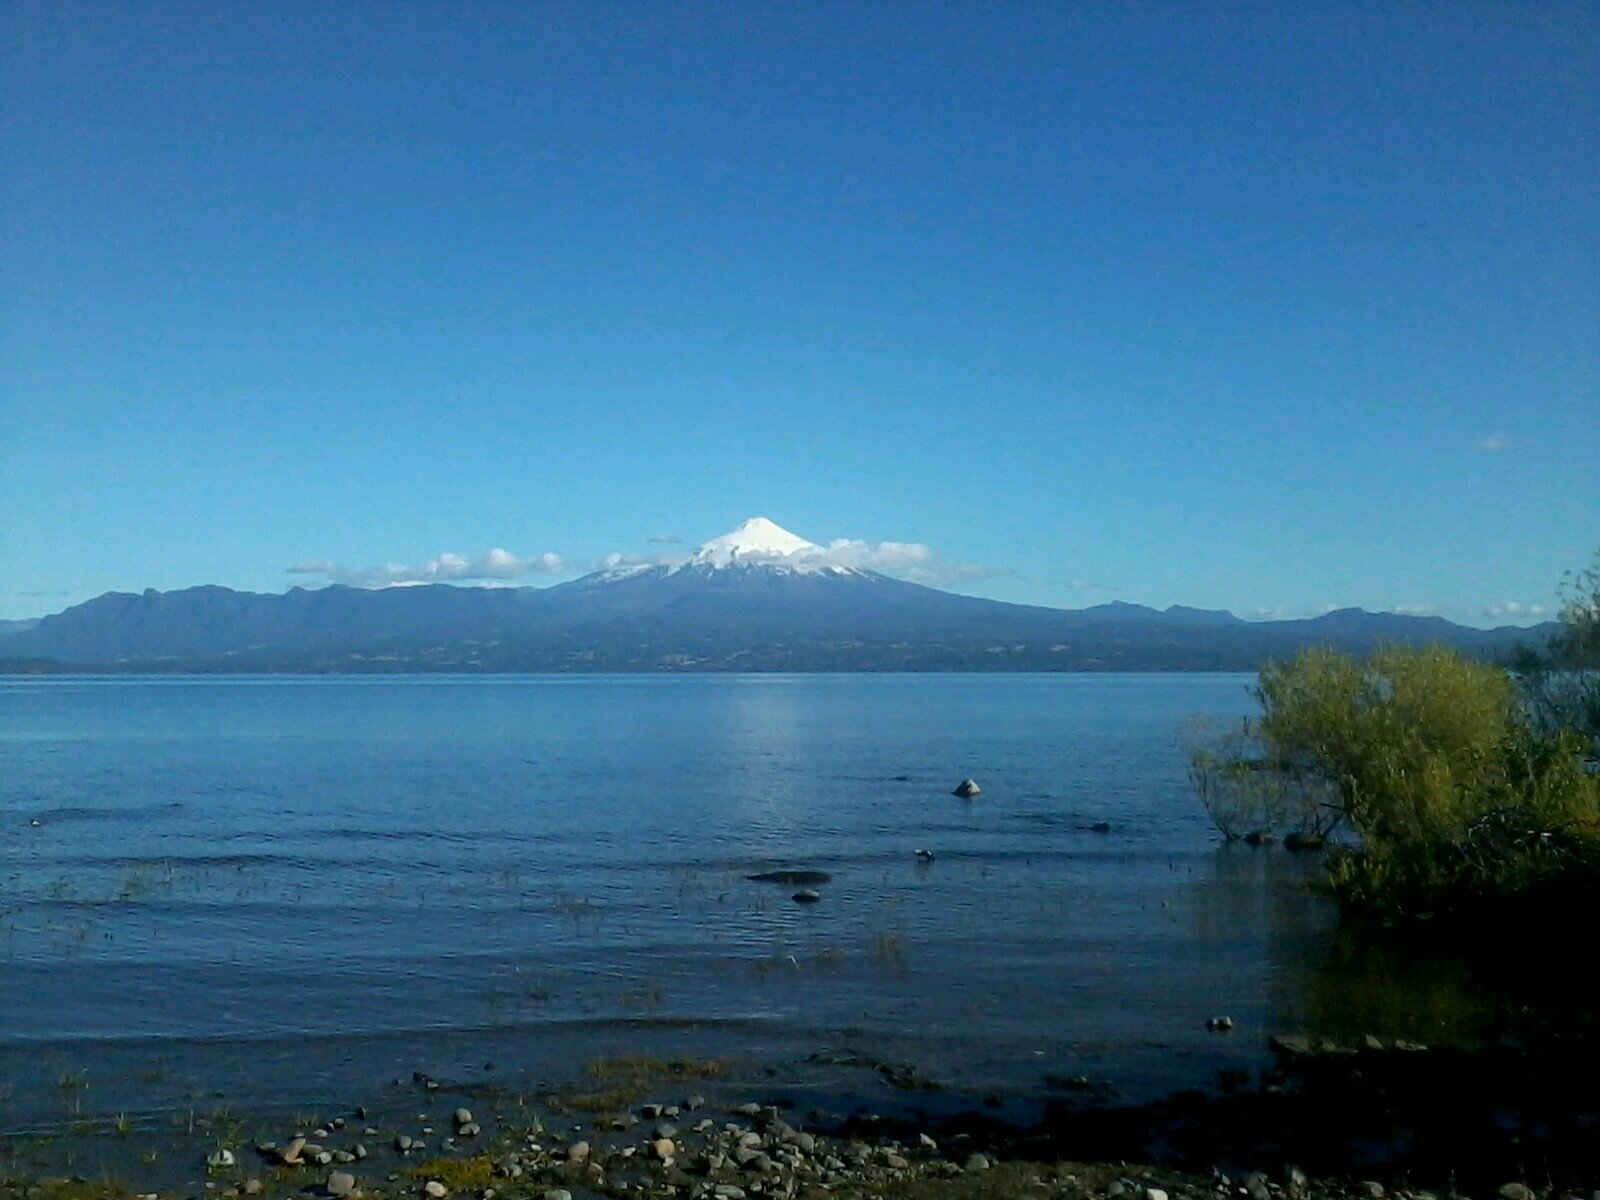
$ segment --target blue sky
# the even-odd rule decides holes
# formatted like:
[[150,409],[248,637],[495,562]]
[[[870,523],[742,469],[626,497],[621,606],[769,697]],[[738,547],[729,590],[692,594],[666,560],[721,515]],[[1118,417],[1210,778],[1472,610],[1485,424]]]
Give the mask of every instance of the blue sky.
[[520,562],[556,554],[572,571],[609,553],[646,554],[764,515],[807,537],[926,545],[922,574],[982,595],[1071,607],[1117,599],[1303,616],[1336,605],[1429,610],[1481,625],[1551,607],[1561,575],[1600,548],[1599,11],[1592,5],[485,4],[61,5],[20,1],[0,12],[0,616],[34,616],[104,592],[213,582],[271,592],[325,577],[285,569],[319,559],[348,571],[505,549]]

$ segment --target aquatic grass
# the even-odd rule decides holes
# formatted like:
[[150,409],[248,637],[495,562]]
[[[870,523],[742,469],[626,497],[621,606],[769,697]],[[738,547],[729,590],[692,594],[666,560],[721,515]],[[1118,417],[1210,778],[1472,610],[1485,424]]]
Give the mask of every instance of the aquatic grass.
[[870,954],[873,960],[881,964],[894,967],[901,967],[905,965],[908,957],[908,950],[904,936],[891,930],[875,933],[870,944]]
[[71,1113],[75,1117],[81,1116],[83,1097],[89,1086],[88,1075],[85,1069],[74,1070],[66,1070],[59,1072],[54,1081],[54,1087],[66,1097]]
[[632,1084],[589,1092],[576,1093],[563,1099],[565,1106],[571,1109],[604,1117],[620,1114],[644,1098],[648,1090],[643,1080]]
[[430,1159],[407,1169],[405,1174],[414,1179],[422,1181],[434,1180],[442,1184],[452,1193],[480,1193],[493,1185],[495,1161],[493,1155],[484,1154],[461,1159],[439,1158]]
[[585,1066],[585,1072],[592,1079],[603,1081],[623,1079],[657,1080],[662,1079],[720,1079],[728,1076],[732,1067],[730,1060],[685,1058],[661,1059],[639,1056],[621,1056],[590,1060]]
[[617,1006],[624,1011],[652,1012],[660,1007],[665,997],[665,990],[659,983],[630,989],[617,996]]

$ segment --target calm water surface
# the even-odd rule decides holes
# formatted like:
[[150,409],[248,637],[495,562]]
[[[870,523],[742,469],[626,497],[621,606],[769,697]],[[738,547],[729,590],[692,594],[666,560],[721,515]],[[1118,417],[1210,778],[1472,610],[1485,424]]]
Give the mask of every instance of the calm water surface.
[[[1259,1065],[1267,1031],[1323,1021],[1340,962],[1328,905],[1308,887],[1318,868],[1283,851],[1221,847],[1189,791],[1178,732],[1193,713],[1228,720],[1249,712],[1248,677],[1228,675],[13,679],[0,682],[0,1120],[22,1125],[60,1108],[62,1078],[92,1076],[88,1104],[112,1112],[180,1105],[202,1093],[258,1104],[345,1099],[411,1070],[518,1082],[571,1078],[587,1055],[706,1050],[783,1063],[846,1048],[904,1061],[959,1089],[1042,1089],[1046,1074],[1107,1076],[1129,1097],[1208,1081],[1220,1067]],[[833,875],[815,906],[745,876],[772,867],[818,868]],[[1225,1012],[1240,1024],[1228,1038],[1205,1033],[1204,1018]],[[949,793],[968,774],[984,787],[971,803]]]

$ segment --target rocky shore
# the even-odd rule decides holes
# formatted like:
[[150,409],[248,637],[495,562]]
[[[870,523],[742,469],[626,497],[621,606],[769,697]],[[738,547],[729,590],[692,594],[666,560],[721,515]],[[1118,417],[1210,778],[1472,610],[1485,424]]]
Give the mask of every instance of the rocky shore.
[[[1007,1124],[983,1109],[945,1106],[942,1115],[804,1109],[791,1095],[739,1100],[761,1088],[716,1062],[623,1060],[592,1064],[591,1087],[535,1097],[413,1075],[382,1106],[253,1126],[230,1115],[191,1118],[186,1133],[111,1169],[60,1171],[70,1139],[0,1142],[0,1196],[22,1200],[138,1200],[387,1197],[433,1200],[841,1200],[973,1198],[1035,1200],[1600,1200],[1600,1107],[1552,1094],[1549,1112],[1531,1106],[1513,1077],[1536,1067],[1525,1046],[1459,1056],[1408,1043],[1337,1044],[1323,1039],[1278,1038],[1279,1067],[1224,1094],[1186,1093],[1155,1105],[1124,1109],[1099,1101],[1091,1080],[1028,1127]],[[80,1151],[97,1134],[79,1129]],[[1583,1093],[1594,1075],[1571,1081]]]

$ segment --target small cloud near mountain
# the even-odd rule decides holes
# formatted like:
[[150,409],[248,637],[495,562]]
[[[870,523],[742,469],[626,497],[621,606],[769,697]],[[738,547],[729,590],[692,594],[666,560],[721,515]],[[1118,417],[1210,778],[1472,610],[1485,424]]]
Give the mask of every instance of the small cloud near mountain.
[[376,587],[439,582],[512,580],[539,574],[558,574],[571,569],[559,554],[547,553],[531,558],[522,558],[502,548],[496,548],[474,558],[446,552],[417,566],[390,563],[379,566],[351,569],[326,559],[301,561],[286,569],[292,574],[323,576],[330,582],[362,587]]
[[974,581],[1012,574],[1007,570],[976,564],[942,561],[931,547],[920,543],[883,542],[875,545],[858,539],[837,539],[809,556],[827,565],[874,571],[913,582],[934,585]]
[[674,545],[681,544],[682,538],[675,535],[665,534],[658,534],[647,538],[647,543],[654,544]]
[[1507,601],[1502,603],[1489,605],[1482,610],[1484,616],[1490,618],[1530,619],[1543,617],[1547,611],[1544,605],[1526,604],[1514,601]]

